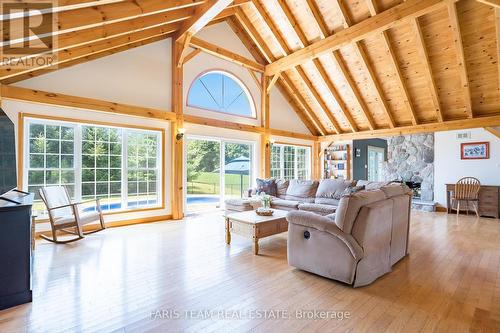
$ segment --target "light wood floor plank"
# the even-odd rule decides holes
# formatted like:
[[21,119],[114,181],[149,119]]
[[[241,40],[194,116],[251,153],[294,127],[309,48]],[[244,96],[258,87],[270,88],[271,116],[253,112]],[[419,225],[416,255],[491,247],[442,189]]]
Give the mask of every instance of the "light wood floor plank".
[[[34,265],[34,302],[0,312],[0,332],[65,332],[74,331],[97,332],[334,332],[342,331],[361,332],[422,332],[453,331],[492,332],[500,330],[500,220],[450,215],[440,213],[412,212],[409,256],[394,266],[392,271],[368,287],[355,288],[289,267],[286,260],[286,233],[261,241],[261,255],[253,256],[250,240],[235,236],[230,246],[225,245],[223,220],[220,212],[186,218],[185,222],[166,222],[111,229],[89,236],[83,241],[66,245],[56,245],[40,241],[35,252]],[[292,317],[272,320],[243,318],[236,320],[225,318],[151,319],[154,310],[206,310],[247,313],[253,310],[284,310]],[[295,311],[314,310],[348,311],[350,318],[342,320],[307,320],[294,318]]]

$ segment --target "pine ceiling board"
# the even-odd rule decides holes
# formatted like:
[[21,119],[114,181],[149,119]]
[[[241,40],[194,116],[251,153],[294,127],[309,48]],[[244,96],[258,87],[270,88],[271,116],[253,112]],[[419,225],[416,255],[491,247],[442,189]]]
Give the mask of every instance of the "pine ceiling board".
[[329,28],[329,30],[335,32],[344,29],[342,17],[338,9],[338,6],[335,6],[332,2],[336,0],[305,0],[315,2],[321,13],[326,24]]
[[457,10],[461,27],[462,38],[469,77],[472,101],[472,108],[475,115],[484,115],[497,113],[500,103],[500,95],[498,79],[498,63],[496,47],[495,12],[493,7],[484,5],[473,1],[462,1],[457,4]]
[[[367,19],[371,17],[368,7],[365,0],[338,0],[339,3],[343,3],[343,5],[346,10],[346,12],[353,23],[360,22]],[[337,0],[332,0],[332,2],[337,1]]]
[[308,6],[306,0],[287,0],[286,2],[296,20],[299,22],[301,30],[303,31],[306,37],[309,42],[313,42],[319,40],[320,38],[319,30],[316,23],[314,22],[315,18]]
[[[392,63],[390,55],[382,38],[381,34],[366,39],[362,42],[376,74],[382,87],[383,94],[388,104],[392,114],[397,124],[411,124],[411,117],[406,105],[404,102],[403,93],[398,84],[397,74]],[[380,125],[385,125],[387,122],[383,113],[382,116]]]
[[268,26],[263,20],[253,5],[249,4],[249,5],[241,7],[244,13],[250,21],[258,33],[265,42],[272,54],[275,58],[279,58],[283,56],[281,49],[277,41],[273,36],[272,32]]
[[420,21],[426,47],[429,55],[429,59],[434,76],[438,92],[440,103],[445,119],[454,119],[467,118],[468,114],[465,108],[465,104],[463,91],[461,84],[456,50],[452,33],[448,12],[445,8],[420,17]]
[[[385,116],[380,103],[378,99],[374,88],[370,81],[364,65],[352,45],[348,45],[340,49],[340,53],[349,71],[349,72],[355,83],[356,88],[360,91],[363,100],[377,125],[382,125],[386,124]],[[359,112],[360,119],[364,119],[364,116]]]
[[289,21],[281,8],[279,4],[276,0],[268,0],[264,1],[259,1],[265,9],[268,14],[272,19],[274,24],[277,28],[283,38],[286,42],[289,48],[294,51],[302,48],[300,40],[290,24]]
[[427,80],[424,74],[425,70],[418,52],[415,34],[409,25],[400,26],[396,29],[390,29],[388,32],[397,60],[398,59],[401,71],[405,81],[418,118],[423,122],[429,122],[437,120]]
[[[379,12],[384,11],[391,8],[404,2],[404,0],[373,0],[375,3]],[[364,1],[368,1],[366,0],[361,0]]]

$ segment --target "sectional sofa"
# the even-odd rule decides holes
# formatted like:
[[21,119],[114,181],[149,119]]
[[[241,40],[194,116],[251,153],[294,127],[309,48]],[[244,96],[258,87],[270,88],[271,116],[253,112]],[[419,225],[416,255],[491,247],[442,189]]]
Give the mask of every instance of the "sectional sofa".
[[[288,234],[288,261],[291,266],[358,287],[370,284],[379,277],[391,271],[392,266],[408,254],[410,214],[412,192],[405,184],[385,182],[352,181],[328,179],[319,181],[293,180],[289,182],[277,180],[277,194],[272,200],[271,207],[290,211],[286,217],[289,223]],[[226,211],[242,211],[254,209],[260,205],[260,200],[258,197],[226,201]]]

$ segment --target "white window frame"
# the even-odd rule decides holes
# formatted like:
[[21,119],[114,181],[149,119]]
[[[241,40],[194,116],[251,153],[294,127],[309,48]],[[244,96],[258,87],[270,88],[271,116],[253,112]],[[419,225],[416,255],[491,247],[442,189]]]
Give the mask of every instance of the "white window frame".
[[[122,126],[112,126],[83,121],[76,121],[56,120],[33,117],[25,117],[23,123],[23,156],[20,156],[23,160],[23,190],[27,192],[29,184],[28,173],[30,169],[30,163],[29,158],[30,152],[29,148],[30,125],[34,123],[36,124],[65,126],[74,128],[74,169],[75,185],[74,198],[77,202],[82,200],[82,127],[86,126],[110,128],[117,128],[122,130],[122,146],[121,185],[121,208],[117,209],[109,209],[104,212],[123,212],[147,209],[159,209],[163,207],[164,199],[164,190],[162,187],[164,170],[163,169],[163,134],[161,129],[146,129]],[[153,205],[138,206],[129,208],[127,205],[128,199],[128,169],[127,160],[128,152],[127,139],[128,141],[127,131],[153,133],[157,135],[157,150],[156,155],[157,163],[157,177],[156,181],[157,197],[157,203]]]
[[[302,146],[290,144],[276,143],[272,144],[273,147],[280,147],[279,152],[280,156],[279,159],[280,165],[278,175],[279,173],[279,177],[275,177],[278,178],[283,179],[285,174],[285,147],[294,147],[293,175],[293,179],[298,179],[298,166],[297,151],[300,149],[306,149],[307,153],[306,160],[306,175],[305,179],[310,181],[312,172],[311,157],[311,153],[312,149],[308,146]],[[272,153],[272,147],[270,152]],[[271,158],[272,161],[272,154]]]

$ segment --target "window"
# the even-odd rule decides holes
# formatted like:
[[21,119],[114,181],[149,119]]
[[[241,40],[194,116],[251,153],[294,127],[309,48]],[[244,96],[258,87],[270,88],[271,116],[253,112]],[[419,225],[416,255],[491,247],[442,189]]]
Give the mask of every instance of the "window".
[[[26,170],[24,177],[27,181],[27,190],[36,194],[35,210],[43,211],[44,207],[38,196],[39,187],[50,185],[65,185],[74,201],[100,199],[102,209],[106,211],[160,206],[162,201],[159,189],[161,157],[161,131],[123,128],[26,118],[25,128],[27,147],[25,157]],[[84,210],[94,210],[94,206],[84,207]]]
[[311,164],[310,154],[311,148],[307,147],[289,145],[273,144],[271,151],[271,177],[289,179],[309,179],[311,174],[310,172]]
[[234,76],[226,72],[218,71],[210,71],[199,76],[192,84],[189,90],[187,104],[190,106],[204,109],[212,111],[227,113],[239,116],[252,117],[256,117],[255,107],[253,101],[249,92],[245,85]]

